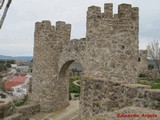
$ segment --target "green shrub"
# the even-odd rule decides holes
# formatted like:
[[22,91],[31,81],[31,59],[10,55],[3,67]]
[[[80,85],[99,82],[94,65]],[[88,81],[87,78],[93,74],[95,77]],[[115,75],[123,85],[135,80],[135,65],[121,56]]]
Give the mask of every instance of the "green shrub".
[[153,81],[156,83],[160,83],[160,79],[157,79]]
[[138,83],[140,84],[147,85],[151,86],[151,89],[160,89],[160,79],[155,79],[157,80],[139,80]]
[[10,115],[14,113],[14,111],[15,107],[13,103],[8,103],[10,104],[6,104],[5,107],[1,108],[0,111],[0,118],[3,118]]
[[154,69],[154,65],[153,64],[149,64],[148,66],[148,70],[153,70]]
[[151,86],[152,89],[160,89],[160,83],[152,83]]
[[139,80],[138,83],[141,84],[146,85],[150,85],[150,82],[146,80]]
[[151,84],[151,88],[154,89],[160,89],[160,79],[158,79],[154,80]]
[[6,66],[7,68],[11,68],[11,64],[7,63]]
[[17,106],[18,107],[23,105],[27,102],[28,98],[26,95],[24,99],[19,99],[21,100],[16,101],[15,106]]
[[79,78],[77,77],[73,78],[69,78],[69,93],[80,93],[80,86],[76,86],[73,82],[77,80],[79,80]]
[[0,64],[0,72],[5,71],[7,71],[7,67],[3,64]]

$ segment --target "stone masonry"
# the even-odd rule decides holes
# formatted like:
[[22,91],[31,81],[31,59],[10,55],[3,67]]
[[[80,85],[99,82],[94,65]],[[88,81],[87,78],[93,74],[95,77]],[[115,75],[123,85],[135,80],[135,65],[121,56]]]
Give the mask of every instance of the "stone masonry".
[[[41,111],[53,111],[67,107],[69,104],[68,81],[66,78],[66,71],[72,62],[77,61],[83,65],[84,69],[84,76],[89,76],[91,77],[104,79],[106,81],[118,81],[124,83],[135,83],[137,78],[138,70],[137,64],[138,66],[139,49],[138,45],[139,21],[139,10],[137,7],[133,7],[129,4],[120,4],[118,7],[118,13],[113,15],[113,4],[109,3],[104,5],[104,13],[101,13],[101,8],[96,6],[92,6],[88,8],[87,15],[86,34],[86,38],[83,38],[74,40],[70,40],[71,29],[71,25],[61,21],[56,22],[55,26],[51,25],[51,21],[44,21],[35,23],[34,44],[33,73],[33,91],[29,98],[33,102],[39,103],[41,107]],[[81,97],[82,108],[84,107],[85,95]],[[98,89],[100,86],[90,90]],[[88,100],[93,99],[86,96]],[[82,83],[82,88],[84,87]],[[103,91],[101,91],[104,95]]]
[[[159,117],[155,120],[159,120],[157,119],[160,118],[160,108],[160,90],[158,90],[150,89],[150,86],[138,84],[125,84],[122,82],[109,80],[97,78],[84,77],[82,80],[81,85],[81,95],[80,110],[81,120],[94,120],[92,119],[88,119],[98,115],[101,116],[100,114],[103,113],[107,113],[112,112],[112,117],[116,118],[118,119],[117,116],[118,112],[114,113],[116,110],[120,110],[126,107],[138,107],[138,109],[139,109],[143,108],[144,109],[143,114],[152,114],[155,112],[147,113],[144,108],[146,108],[148,108],[151,112],[153,108],[153,110],[157,110],[158,113],[156,115]],[[112,119],[106,116],[105,118],[109,118],[105,120],[113,120],[115,120],[112,118]],[[119,112],[119,114],[126,113],[128,112],[126,111],[122,111],[124,112]],[[141,114],[140,113],[133,111],[132,115],[133,114],[136,114],[134,113]],[[101,120],[101,119],[97,119],[97,120]],[[128,111],[130,110],[129,108]],[[102,119],[103,120],[104,120],[106,119]]]
[[147,74],[148,69],[147,56],[148,53],[147,50],[140,50],[139,53],[138,64],[138,68],[139,74]]

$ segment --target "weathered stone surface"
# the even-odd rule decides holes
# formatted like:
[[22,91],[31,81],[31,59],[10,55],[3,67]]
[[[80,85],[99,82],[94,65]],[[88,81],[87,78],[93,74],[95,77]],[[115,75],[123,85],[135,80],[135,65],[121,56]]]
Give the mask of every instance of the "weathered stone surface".
[[37,113],[40,112],[40,105],[38,104],[29,104],[27,105],[21,106],[16,108],[16,112],[17,114],[21,114],[22,116],[21,115],[20,120],[27,120],[32,116]]
[[[147,50],[140,50],[139,52],[138,65],[138,70],[139,74],[145,74],[147,76],[148,67],[147,58],[147,54],[148,54]],[[148,76],[149,76],[149,75],[148,74]]]
[[16,113],[14,113],[14,114],[4,118],[4,120],[29,120],[29,118],[39,112],[40,112],[40,105],[38,104],[26,104],[28,105],[19,106],[21,107],[16,107],[16,110],[15,108]]
[[[52,26],[50,21],[44,21],[35,23],[35,31],[33,66],[33,91],[30,97],[31,101],[40,103],[41,109],[43,111],[53,111],[59,109],[65,108],[69,105],[68,82],[65,78],[67,68],[72,62],[77,61],[81,63],[85,70],[84,72],[84,76],[91,76],[99,78],[108,78],[104,80],[120,81],[124,83],[135,83],[136,81],[138,71],[137,70],[137,65],[139,53],[138,46],[138,38],[139,24],[138,8],[133,7],[128,4],[123,4],[119,5],[118,11],[118,15],[113,15],[113,4],[105,4],[104,9],[104,13],[101,13],[101,8],[96,6],[92,6],[88,8],[87,15],[87,28],[86,37],[78,40],[70,40],[71,25],[61,21],[58,21],[55,26]],[[99,91],[95,91],[101,96],[97,96],[97,100],[102,97],[100,89]],[[94,106],[95,112],[98,107],[95,102]],[[92,86],[94,89],[98,89],[100,86]],[[106,101],[110,101],[108,98]],[[113,97],[116,98],[116,96]]]
[[16,113],[12,115],[4,118],[4,120],[22,120],[21,117],[22,119],[22,114],[18,113]]
[[90,117],[104,112],[117,110],[118,109],[129,106],[135,106],[144,108],[148,108],[158,110],[160,110],[160,90],[154,90],[150,89],[150,86],[138,84],[122,84],[122,82],[95,78],[91,78],[87,77],[85,78],[83,78],[81,84],[81,98],[80,109],[81,119],[84,120],[88,117]]
[[[160,110],[160,90],[151,90],[149,86],[135,84],[139,73],[145,69],[147,69],[146,62],[146,51],[139,51],[138,43],[139,23],[139,10],[137,7],[133,7],[129,4],[122,4],[118,6],[118,14],[113,14],[113,4],[105,4],[104,9],[104,13],[101,13],[101,8],[96,6],[92,6],[88,8],[87,15],[86,38],[70,40],[71,25],[61,21],[58,21],[55,26],[52,26],[50,21],[37,22],[35,25],[35,31],[33,67],[33,91],[29,99],[34,103],[39,103],[42,111],[53,111],[67,107],[69,104],[69,98],[68,83],[66,71],[72,62],[77,61],[81,63],[84,68],[84,76],[91,76],[89,77],[83,77],[81,84],[80,116],[81,120],[112,120],[115,115],[113,110],[116,114],[120,112],[136,112],[140,113],[145,112],[148,114],[154,112],[159,115],[159,112],[150,110],[135,108],[125,108],[123,107],[132,106]],[[116,111],[119,109],[123,109],[117,112]],[[155,120],[159,120],[156,117]]]
[[13,115],[8,116],[3,119],[6,120],[27,120],[32,116],[37,113],[40,112],[40,105],[38,104],[26,104],[28,105],[19,106],[21,107],[17,107],[16,106],[15,113],[13,113]]

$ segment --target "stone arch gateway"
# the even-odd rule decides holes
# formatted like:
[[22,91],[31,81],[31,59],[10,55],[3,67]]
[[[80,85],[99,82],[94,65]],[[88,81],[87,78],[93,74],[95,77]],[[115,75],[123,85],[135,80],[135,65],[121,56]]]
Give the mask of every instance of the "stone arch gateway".
[[118,81],[125,83],[135,83],[137,75],[137,64],[139,51],[138,44],[139,20],[139,11],[137,7],[133,7],[128,4],[122,4],[118,6],[118,14],[113,14],[113,5],[109,3],[104,5],[104,13],[101,13],[101,8],[96,6],[92,6],[88,8],[87,15],[87,29],[86,38],[70,40],[71,25],[61,21],[56,22],[55,26],[51,25],[51,21],[44,21],[35,23],[34,44],[33,71],[33,92],[31,95],[31,100],[34,102],[39,102],[41,107],[41,111],[53,111],[64,108],[68,106],[68,99],[65,98],[67,90],[64,88],[65,84],[60,80],[59,76],[62,66],[68,61],[72,62],[72,60],[78,61],[82,64],[85,69],[84,74],[86,76],[97,78],[105,78],[105,80]]
[[67,62],[63,64],[59,72],[59,77],[58,78],[62,88],[60,89],[64,99],[67,99],[64,101],[68,102],[68,106],[69,104],[69,77],[68,79],[69,75],[68,77],[69,74],[67,74],[67,71],[69,67],[73,62],[77,62],[82,66],[83,66],[80,62],[73,60],[68,60],[70,61],[65,61]]

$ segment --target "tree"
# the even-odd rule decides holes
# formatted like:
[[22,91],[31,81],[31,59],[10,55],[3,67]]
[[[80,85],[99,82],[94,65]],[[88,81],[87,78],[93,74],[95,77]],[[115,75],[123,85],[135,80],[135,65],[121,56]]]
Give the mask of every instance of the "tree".
[[5,65],[1,64],[0,65],[0,72],[7,71],[7,67]]
[[7,60],[7,64],[15,64],[15,60]]
[[11,68],[11,64],[7,63],[6,66],[7,68]]
[[5,60],[0,60],[0,64],[5,64]]
[[154,69],[154,65],[153,64],[149,64],[148,66],[148,70],[153,70]]
[[160,45],[159,41],[153,41],[150,43],[149,44],[147,47],[148,51],[148,57],[152,59],[158,70],[158,71],[160,75]]

